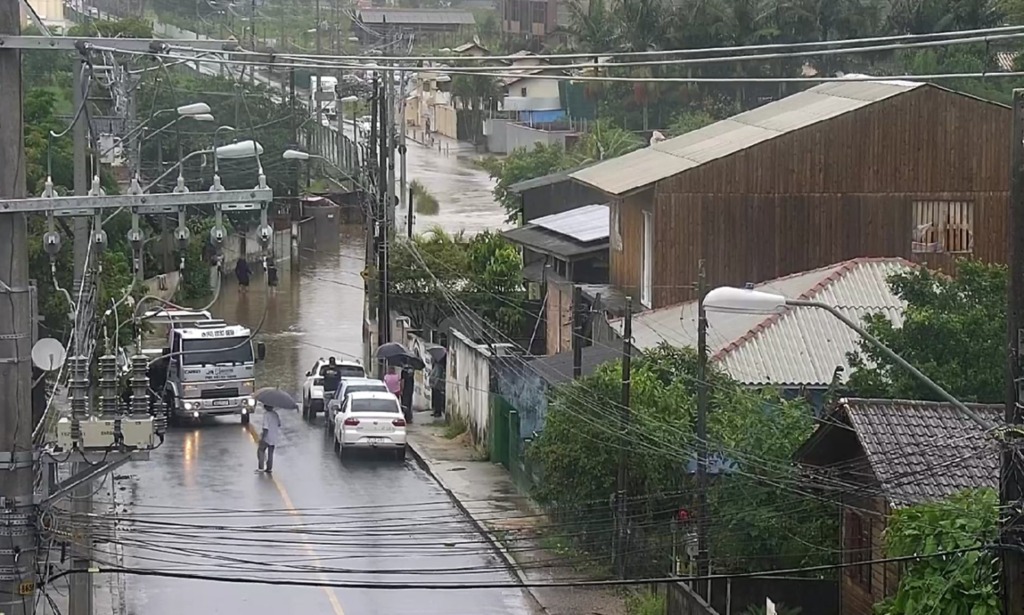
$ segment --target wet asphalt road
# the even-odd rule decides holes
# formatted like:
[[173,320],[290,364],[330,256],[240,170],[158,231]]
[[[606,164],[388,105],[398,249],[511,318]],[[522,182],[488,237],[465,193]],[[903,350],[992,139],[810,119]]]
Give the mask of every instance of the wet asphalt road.
[[[278,449],[273,477],[254,473],[256,447],[252,431],[231,417],[197,427],[173,429],[149,462],[131,464],[122,473],[120,497],[134,521],[121,535],[128,567],[181,571],[222,577],[297,578],[336,582],[405,583],[511,582],[511,577],[481,536],[477,535],[437,484],[411,461],[367,458],[340,463],[319,419],[311,425],[293,412],[283,416],[284,438]],[[264,320],[260,337],[268,346],[268,359],[261,367],[259,386],[278,385],[298,395],[304,373],[318,357],[331,353],[341,356],[361,356],[362,268],[363,246],[359,228],[338,234],[337,227],[319,224],[297,271],[281,263],[281,288],[270,297],[257,281],[245,296],[228,284],[213,310],[216,316],[255,326]],[[368,615],[516,615],[533,613],[523,591],[515,588],[460,591],[294,587],[237,584],[151,577],[127,578],[127,613],[178,615],[198,610],[204,613]]]

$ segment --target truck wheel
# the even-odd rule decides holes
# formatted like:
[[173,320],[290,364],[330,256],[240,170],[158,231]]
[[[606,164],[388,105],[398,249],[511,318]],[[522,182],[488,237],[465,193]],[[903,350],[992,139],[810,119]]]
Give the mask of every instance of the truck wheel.
[[250,414],[246,413],[248,414],[243,414],[241,417],[241,424],[244,425],[249,425],[250,423]]
[[308,398],[303,399],[302,412],[302,418],[309,421],[310,402]]

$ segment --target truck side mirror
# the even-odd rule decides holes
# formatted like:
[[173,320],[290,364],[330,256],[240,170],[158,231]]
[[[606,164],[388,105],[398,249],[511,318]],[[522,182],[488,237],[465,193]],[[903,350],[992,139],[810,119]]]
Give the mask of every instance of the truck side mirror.
[[266,346],[264,342],[257,342],[257,356],[259,361],[265,360],[266,356]]

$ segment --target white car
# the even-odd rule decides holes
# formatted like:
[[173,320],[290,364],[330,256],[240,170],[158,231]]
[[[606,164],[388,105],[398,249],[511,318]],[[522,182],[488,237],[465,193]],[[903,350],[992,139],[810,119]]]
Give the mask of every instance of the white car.
[[353,377],[351,378],[343,378],[339,386],[332,399],[328,401],[327,408],[325,414],[325,426],[329,429],[333,427],[334,423],[334,417],[338,412],[346,396],[352,393],[367,391],[389,392],[389,390],[384,382],[378,379]]
[[404,460],[406,452],[406,423],[397,397],[389,392],[363,391],[347,395],[337,416],[335,432],[335,447],[342,459],[354,450],[379,450],[393,455],[399,460]]
[[[317,413],[324,411],[325,407],[324,400],[324,381],[322,375],[324,370],[328,365],[328,359],[320,358],[306,374],[306,378],[303,387],[303,417],[309,420],[314,419]],[[365,369],[359,362],[336,360],[336,366],[339,370],[342,378],[351,377],[366,377]]]

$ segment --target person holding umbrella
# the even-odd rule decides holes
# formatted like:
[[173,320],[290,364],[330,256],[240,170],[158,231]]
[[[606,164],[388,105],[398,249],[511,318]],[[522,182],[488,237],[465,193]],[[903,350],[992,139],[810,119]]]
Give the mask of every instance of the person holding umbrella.
[[297,410],[298,406],[294,399],[287,393],[278,389],[267,387],[254,392],[253,398],[264,407],[263,422],[257,449],[258,472],[272,474],[276,447],[280,444],[282,437],[282,425],[278,409]]

